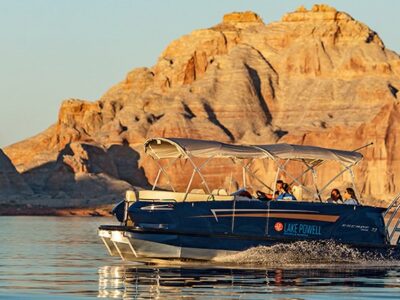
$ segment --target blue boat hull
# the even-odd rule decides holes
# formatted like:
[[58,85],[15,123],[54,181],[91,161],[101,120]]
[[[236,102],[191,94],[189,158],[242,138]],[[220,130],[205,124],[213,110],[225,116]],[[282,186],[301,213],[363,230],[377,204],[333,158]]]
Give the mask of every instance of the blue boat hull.
[[154,202],[144,202],[138,201],[130,206],[128,212],[130,217],[137,227],[144,229],[154,229],[181,234],[198,235],[216,235],[237,237],[241,239],[256,240],[334,240],[342,243],[375,246],[387,245],[387,235],[382,213],[385,209],[373,207],[304,202],[265,202],[257,200],[241,201],[209,201],[176,203]]
[[[109,235],[115,230],[120,231],[124,241],[111,241],[111,246],[115,245],[121,257],[133,255],[133,259],[148,258],[164,258],[213,259],[218,256],[234,253],[258,246],[272,246],[278,244],[300,241],[333,241],[337,243],[345,244],[363,251],[370,251],[374,249],[381,253],[390,253],[394,248],[388,242],[387,234],[382,214],[385,209],[367,206],[358,206],[296,201],[274,201],[268,202],[253,199],[249,200],[178,202],[168,202],[138,201],[133,203],[128,210],[129,217],[133,222],[132,226],[101,226],[100,230]],[[115,208],[115,213],[118,219],[122,220],[124,213],[124,206],[120,205]]]

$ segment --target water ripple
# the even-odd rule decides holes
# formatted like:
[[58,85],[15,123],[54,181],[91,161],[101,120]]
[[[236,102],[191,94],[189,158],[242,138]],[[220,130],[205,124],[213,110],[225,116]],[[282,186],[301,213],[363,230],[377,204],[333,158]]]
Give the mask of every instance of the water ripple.
[[400,292],[400,264],[396,261],[390,261],[377,257],[373,259],[344,246],[328,243],[295,243],[291,245],[278,245],[271,247],[257,247],[232,256],[219,257],[217,262],[207,263],[187,262],[183,263],[169,262],[164,265],[147,265],[131,263],[124,263],[118,259],[109,257],[97,236],[97,226],[112,220],[101,218],[18,217],[1,217],[0,222],[0,299],[84,299],[96,297],[122,299],[300,299],[397,299]]

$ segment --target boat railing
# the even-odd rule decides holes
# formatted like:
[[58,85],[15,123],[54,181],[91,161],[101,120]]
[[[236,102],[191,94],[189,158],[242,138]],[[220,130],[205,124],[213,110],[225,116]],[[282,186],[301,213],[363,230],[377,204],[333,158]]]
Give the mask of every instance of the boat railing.
[[396,196],[392,201],[383,214],[383,219],[388,218],[388,219],[385,225],[385,232],[386,230],[388,236],[388,240],[390,244],[399,244],[400,239],[400,235],[397,235],[397,240],[395,239],[396,237],[396,233],[400,233],[400,193],[396,195]]

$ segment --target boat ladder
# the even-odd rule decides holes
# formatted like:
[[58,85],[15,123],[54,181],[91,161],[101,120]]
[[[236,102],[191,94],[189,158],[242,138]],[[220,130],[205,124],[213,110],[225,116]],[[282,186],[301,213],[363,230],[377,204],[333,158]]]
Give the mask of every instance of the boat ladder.
[[387,216],[388,220],[385,225],[385,231],[387,232],[388,236],[388,241],[389,241],[391,245],[400,245],[400,235],[397,235],[397,239],[395,238],[395,234],[400,232],[400,192],[393,200],[390,204],[386,210],[383,215],[384,221]]

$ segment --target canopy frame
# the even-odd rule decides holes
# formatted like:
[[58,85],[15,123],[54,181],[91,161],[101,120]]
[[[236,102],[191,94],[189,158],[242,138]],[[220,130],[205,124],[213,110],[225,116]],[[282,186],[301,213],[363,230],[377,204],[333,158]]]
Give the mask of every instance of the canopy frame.
[[255,160],[251,160],[245,167],[246,173],[256,180],[265,187],[271,191],[273,191],[273,189],[263,182],[255,173],[256,172],[251,171],[250,167],[252,163]]
[[156,159],[156,163],[159,167],[159,169],[156,178],[152,187],[152,191],[153,189],[154,191],[160,177],[161,173],[163,173],[166,175],[168,183],[173,191],[175,191],[175,190],[171,182],[167,172],[166,171],[176,162],[177,158],[176,158],[171,161],[170,161],[166,167],[163,167]]
[[[145,153],[149,154],[156,162],[160,169],[153,185],[153,191],[162,173],[167,176],[167,181],[173,191],[175,191],[169,176],[166,171],[170,166],[164,167],[156,161],[165,158],[174,158],[173,163],[178,159],[187,159],[194,168],[185,192],[185,199],[186,199],[196,173],[200,176],[202,183],[210,195],[212,194],[208,184],[201,170],[211,160],[215,158],[231,158],[234,162],[239,159],[242,163],[242,182],[244,189],[247,185],[246,174],[252,177],[275,194],[276,188],[276,184],[280,174],[283,173],[292,179],[291,185],[294,182],[300,185],[303,189],[312,194],[312,191],[299,180],[309,172],[312,172],[312,179],[315,190],[315,197],[322,202],[321,195],[328,186],[336,179],[345,172],[348,171],[351,177],[353,186],[359,199],[359,194],[356,188],[352,167],[358,163],[363,157],[360,153],[353,151],[347,151],[308,146],[284,144],[264,145],[233,145],[212,141],[197,140],[173,138],[156,138],[145,141]],[[255,159],[269,159],[275,162],[277,170],[273,184],[273,189],[264,183],[255,173],[249,169]],[[317,173],[315,169],[327,161],[335,161],[345,168],[333,177],[320,190],[317,184]],[[289,161],[298,161],[305,165],[306,168],[299,176],[295,177],[291,174],[285,168]],[[193,159],[194,157],[202,158],[206,158],[206,161],[197,166]],[[243,162],[248,159],[248,164]],[[285,162],[279,163],[280,159]]]
[[[277,164],[279,170],[284,173],[294,181],[291,182],[295,182],[298,184],[307,191],[311,194],[314,192],[312,191],[302,183],[285,169],[286,166],[290,160],[287,159],[283,165],[278,163]],[[301,177],[307,173],[307,172],[311,171],[311,167],[310,169],[308,169],[302,173]],[[276,178],[275,185],[276,185],[277,180]]]
[[202,180],[202,184],[204,184],[209,194],[211,194],[211,192],[207,183],[204,177],[201,172],[201,170],[213,157],[213,156],[208,158],[207,160],[198,167],[196,165],[190,156],[188,156],[188,158],[191,163],[193,167],[193,170],[192,175],[186,189],[186,190],[183,202],[184,201],[185,201],[189,193],[189,190],[193,180],[196,173],[198,173],[200,177]]

